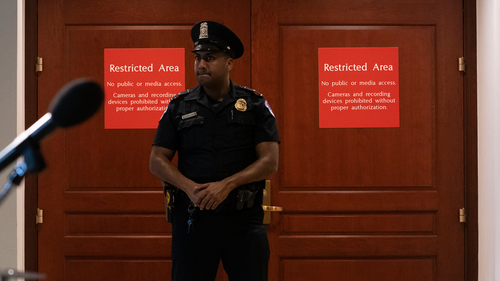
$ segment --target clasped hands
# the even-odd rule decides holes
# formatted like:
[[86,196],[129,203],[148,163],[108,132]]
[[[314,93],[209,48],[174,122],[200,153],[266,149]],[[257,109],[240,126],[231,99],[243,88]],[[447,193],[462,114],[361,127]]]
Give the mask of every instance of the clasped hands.
[[200,184],[194,187],[193,193],[189,196],[194,205],[201,210],[215,210],[219,204],[223,202],[227,197],[231,191],[224,182],[220,181],[215,182]]

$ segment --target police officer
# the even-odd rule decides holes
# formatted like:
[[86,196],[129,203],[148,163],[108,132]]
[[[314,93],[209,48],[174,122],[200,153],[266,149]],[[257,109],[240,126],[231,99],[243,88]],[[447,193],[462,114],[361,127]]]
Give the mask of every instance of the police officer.
[[[221,260],[230,281],[267,280],[268,263],[270,253],[266,230],[263,224],[262,194],[265,180],[277,171],[279,138],[274,115],[269,105],[262,95],[254,90],[237,85],[231,81],[230,74],[235,60],[243,55],[244,48],[240,40],[230,29],[219,23],[210,21],[200,21],[192,27],[191,34],[194,45],[192,52],[195,58],[194,69],[199,85],[175,96],[170,102],[159,123],[150,158],[150,169],[153,174],[166,183],[172,205],[171,211],[172,233],[172,280],[195,281],[214,280]],[[178,155],[178,166],[171,162],[176,152]]]

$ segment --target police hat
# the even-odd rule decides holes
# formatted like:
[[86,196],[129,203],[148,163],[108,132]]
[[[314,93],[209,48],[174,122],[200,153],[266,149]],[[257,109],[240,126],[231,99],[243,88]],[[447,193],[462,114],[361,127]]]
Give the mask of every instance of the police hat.
[[235,33],[225,26],[219,23],[211,21],[200,21],[193,26],[191,30],[191,35],[194,45],[192,52],[201,51],[221,51],[228,52],[232,58],[236,59],[242,56],[244,51],[244,47],[242,43]]

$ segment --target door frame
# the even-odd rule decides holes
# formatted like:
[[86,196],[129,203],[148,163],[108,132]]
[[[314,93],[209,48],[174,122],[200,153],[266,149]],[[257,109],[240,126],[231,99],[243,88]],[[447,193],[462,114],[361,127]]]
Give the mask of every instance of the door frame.
[[477,125],[477,61],[476,0],[463,0],[464,10],[464,56],[467,61],[466,75],[464,77],[464,136],[465,142],[464,147],[465,163],[465,208],[467,212],[467,221],[465,225],[465,274],[466,280],[474,281],[478,281],[478,152]]
[[[464,54],[467,66],[464,76],[464,133],[465,143],[464,148],[465,160],[465,206],[467,213],[467,222],[465,226],[465,272],[466,280],[473,281],[478,281],[478,168],[477,145],[477,72],[476,47],[477,43],[476,36],[476,0],[463,0],[464,10]],[[37,91],[37,82],[39,74],[34,71],[37,56],[38,44],[38,0],[26,0],[25,5],[25,127],[27,128],[38,120]],[[37,227],[35,223],[35,218],[38,202],[38,175],[28,175],[25,180],[25,270],[37,272],[38,268],[38,250]]]
[[[38,107],[37,103],[38,89],[38,75],[35,68],[38,50],[38,0],[26,0],[25,3],[25,109],[25,128],[29,128],[34,123],[38,120]],[[37,227],[35,220],[38,204],[38,176],[35,174],[28,174],[25,178],[25,215],[24,219],[25,229],[24,237],[25,261],[25,271],[38,272],[38,244]]]

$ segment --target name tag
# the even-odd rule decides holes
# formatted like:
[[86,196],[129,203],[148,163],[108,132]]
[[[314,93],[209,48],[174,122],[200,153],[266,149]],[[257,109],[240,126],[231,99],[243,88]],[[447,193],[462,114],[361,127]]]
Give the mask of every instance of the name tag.
[[197,116],[197,112],[195,111],[196,112],[192,112],[181,116],[181,117],[183,120],[189,118],[196,116]]

